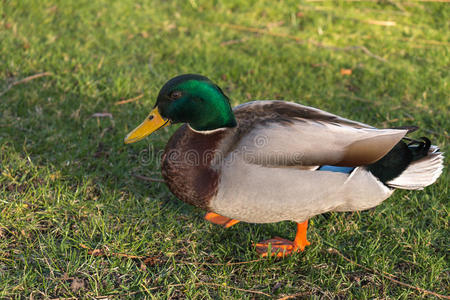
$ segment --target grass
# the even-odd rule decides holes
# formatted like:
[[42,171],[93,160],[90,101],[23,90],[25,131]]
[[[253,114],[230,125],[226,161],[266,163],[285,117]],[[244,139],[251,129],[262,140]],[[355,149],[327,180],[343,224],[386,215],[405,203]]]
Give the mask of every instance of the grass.
[[[0,298],[108,297],[189,298],[274,298],[297,294],[297,298],[418,298],[430,295],[391,281],[379,273],[391,273],[399,281],[444,295],[449,295],[449,176],[446,168],[438,182],[422,191],[398,191],[376,209],[353,213],[330,213],[312,218],[309,235],[312,244],[306,251],[283,260],[268,259],[258,260],[251,243],[277,235],[293,239],[295,226],[289,222],[261,225],[241,223],[225,230],[203,220],[204,212],[178,201],[162,183],[149,183],[133,178],[133,174],[159,178],[159,161],[155,158],[177,126],[163,130],[142,142],[125,147],[122,138],[148,114],[162,84],[174,75],[187,72],[204,74],[219,84],[231,98],[234,105],[253,99],[283,99],[317,107],[350,118],[382,127],[416,124],[422,129],[412,136],[427,136],[444,151],[449,152],[449,37],[450,6],[446,3],[381,1],[377,2],[239,1],[218,2],[193,0],[187,1],[34,1],[24,0],[0,2],[0,159]],[[143,98],[119,106],[114,103],[143,94]],[[52,74],[23,82],[17,81],[43,72]],[[344,259],[328,248],[335,249],[361,266]],[[109,112],[112,117],[90,117],[95,113]],[[122,253],[141,257],[133,259],[111,253]],[[341,75],[341,69],[352,69],[352,75]],[[226,262],[249,262],[230,265]]]

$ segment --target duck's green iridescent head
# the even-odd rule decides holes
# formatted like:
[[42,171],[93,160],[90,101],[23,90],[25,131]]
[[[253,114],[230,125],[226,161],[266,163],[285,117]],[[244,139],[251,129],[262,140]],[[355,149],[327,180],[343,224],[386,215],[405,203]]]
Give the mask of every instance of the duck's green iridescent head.
[[192,74],[185,74],[173,78],[166,83],[160,91],[154,108],[146,120],[137,128],[127,135],[125,139],[125,143],[132,143],[140,140],[160,128],[172,123],[188,123],[195,130],[200,131],[207,131],[227,127],[232,127],[236,126],[236,121],[233,114],[229,99],[220,88],[204,76]]

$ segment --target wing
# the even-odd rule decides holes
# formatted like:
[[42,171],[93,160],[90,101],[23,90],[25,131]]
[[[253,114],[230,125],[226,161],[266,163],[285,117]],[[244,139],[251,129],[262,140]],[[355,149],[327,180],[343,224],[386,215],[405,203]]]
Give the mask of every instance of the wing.
[[243,155],[244,160],[250,163],[274,167],[283,166],[316,166],[325,165],[348,166],[358,166],[367,165],[380,159],[392,149],[406,134],[408,130],[398,129],[377,129],[368,125],[343,118],[314,108],[292,103],[280,101],[254,101],[235,107],[234,112],[239,125],[236,144],[234,148]]

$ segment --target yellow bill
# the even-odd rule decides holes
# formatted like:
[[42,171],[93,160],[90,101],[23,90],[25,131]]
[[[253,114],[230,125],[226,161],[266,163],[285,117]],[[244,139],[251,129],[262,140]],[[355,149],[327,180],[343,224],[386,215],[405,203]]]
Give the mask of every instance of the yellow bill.
[[156,106],[151,112],[147,118],[136,128],[127,135],[124,140],[125,144],[133,143],[141,140],[155,131],[170,124],[169,120],[165,119],[161,116],[157,107]]

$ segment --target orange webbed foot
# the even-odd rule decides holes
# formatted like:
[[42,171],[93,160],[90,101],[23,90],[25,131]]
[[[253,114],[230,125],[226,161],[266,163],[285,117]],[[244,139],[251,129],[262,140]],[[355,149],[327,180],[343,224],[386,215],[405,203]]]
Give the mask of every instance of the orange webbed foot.
[[212,223],[223,226],[224,228],[228,228],[240,222],[241,221],[237,220],[222,216],[218,214],[212,212],[208,212],[205,216],[204,218]]
[[274,237],[274,238],[255,244],[256,251],[262,256],[260,257],[265,257],[269,256],[269,248],[271,248],[270,255],[278,257],[284,257],[289,255],[300,250],[295,248],[294,242],[278,237]]
[[255,245],[257,252],[263,257],[267,257],[269,254],[269,244],[271,249],[270,254],[272,256],[280,257],[284,257],[300,251],[304,251],[306,246],[310,245],[310,243],[307,239],[307,231],[308,221],[306,221],[301,223],[297,223],[297,231],[296,236],[294,241],[292,241],[278,237],[264,241]]

